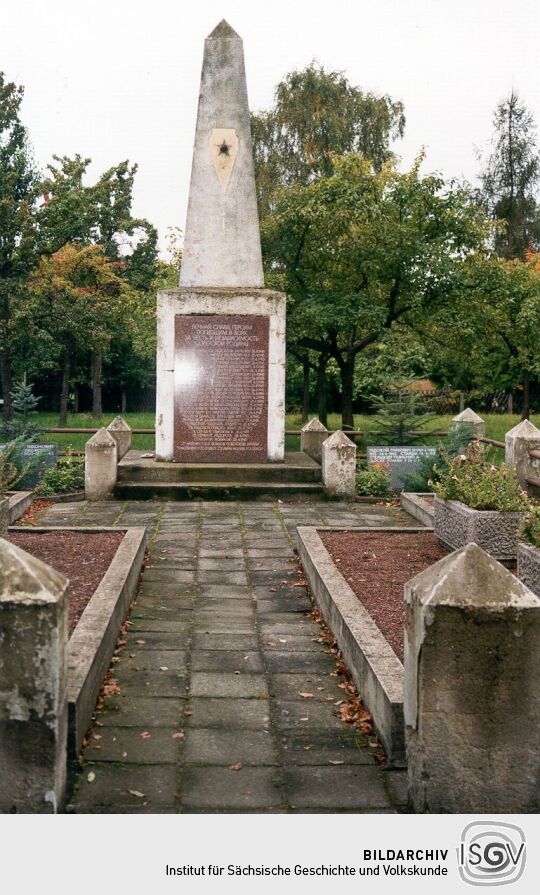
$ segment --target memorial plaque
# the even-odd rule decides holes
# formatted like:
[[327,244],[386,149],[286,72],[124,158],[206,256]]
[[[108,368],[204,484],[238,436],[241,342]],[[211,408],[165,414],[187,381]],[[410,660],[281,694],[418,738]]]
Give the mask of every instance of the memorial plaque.
[[[23,464],[29,464],[30,468],[26,476],[16,486],[18,490],[32,489],[38,485],[42,476],[47,469],[55,466],[57,462],[57,456],[58,446],[54,443],[31,443],[25,445],[21,450],[21,459]],[[8,444],[0,444],[0,452],[8,447]]]
[[181,462],[256,462],[267,460],[268,371],[269,317],[249,315],[176,315],[175,320],[175,340],[174,385],[175,393],[174,460]]
[[428,457],[435,459],[437,448],[433,446],[413,446],[368,446],[367,451],[367,461],[369,466],[378,465],[384,465],[389,467],[391,476],[391,487],[396,490],[403,490],[404,485],[402,476],[419,472],[420,462],[423,458]]

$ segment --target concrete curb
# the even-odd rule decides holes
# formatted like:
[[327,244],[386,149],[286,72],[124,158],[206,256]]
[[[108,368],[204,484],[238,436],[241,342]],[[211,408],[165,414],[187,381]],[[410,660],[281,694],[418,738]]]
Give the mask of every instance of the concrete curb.
[[410,492],[401,492],[400,497],[401,508],[415,519],[420,522],[428,528],[433,528],[435,511],[433,503],[424,499],[432,494],[429,492],[422,493]]
[[[68,757],[73,758],[78,754],[85,734],[89,727],[99,693],[115,647],[121,625],[135,596],[147,541],[147,533],[144,527],[125,528],[125,535],[107,571],[84,611],[69,641],[68,648],[68,703],[69,707],[68,748]],[[123,531],[117,528],[104,529],[98,530]]]
[[297,531],[298,552],[315,600],[334,635],[363,701],[371,713],[376,727],[389,759],[394,762],[402,762],[405,757],[403,706],[403,666],[382,633],[337,568],[319,536],[319,532],[340,530],[355,531],[415,532],[426,530],[421,528],[398,527],[381,529],[369,527],[351,528],[298,526]]
[[33,496],[33,491],[21,491],[9,494],[9,525],[11,525],[21,517],[32,502]]

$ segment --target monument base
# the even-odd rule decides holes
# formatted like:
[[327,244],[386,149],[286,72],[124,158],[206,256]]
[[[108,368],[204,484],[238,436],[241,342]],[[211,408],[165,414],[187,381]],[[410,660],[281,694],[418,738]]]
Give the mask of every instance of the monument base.
[[280,461],[284,459],[285,393],[285,296],[281,293],[255,288],[180,287],[158,293],[157,310],[157,339],[156,459],[163,461],[233,463]]

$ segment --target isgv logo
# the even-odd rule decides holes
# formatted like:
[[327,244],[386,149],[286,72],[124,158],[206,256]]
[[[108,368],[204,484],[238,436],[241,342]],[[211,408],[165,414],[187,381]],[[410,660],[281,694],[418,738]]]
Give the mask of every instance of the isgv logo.
[[468,824],[462,832],[460,844],[457,850],[459,871],[462,880],[471,885],[506,885],[514,882],[522,876],[525,867],[526,855],[526,842],[524,832],[516,825],[501,822],[479,821]]

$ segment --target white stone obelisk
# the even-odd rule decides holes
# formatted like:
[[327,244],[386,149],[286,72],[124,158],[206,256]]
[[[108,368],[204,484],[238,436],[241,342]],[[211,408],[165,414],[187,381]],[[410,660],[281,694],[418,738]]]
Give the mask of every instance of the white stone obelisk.
[[181,286],[203,286],[218,287],[237,286],[264,287],[247,91],[242,40],[226,21],[222,20],[205,41],[188,207],[180,281]]
[[184,246],[179,288],[158,293],[156,436],[156,459],[183,462],[226,462],[237,463],[284,460],[285,325],[285,295],[264,288],[252,147],[242,39],[223,19],[205,41]]

